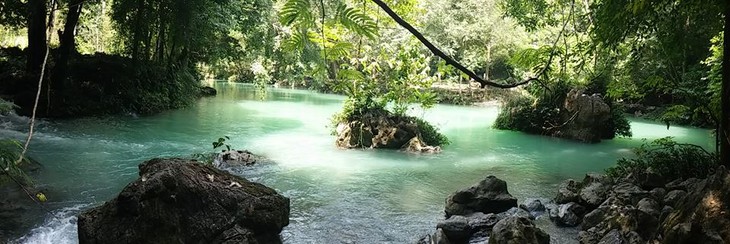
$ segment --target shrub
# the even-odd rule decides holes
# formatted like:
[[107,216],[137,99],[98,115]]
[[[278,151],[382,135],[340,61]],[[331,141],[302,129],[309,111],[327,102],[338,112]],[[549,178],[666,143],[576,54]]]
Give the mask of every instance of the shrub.
[[21,157],[22,146],[18,141],[10,139],[2,139],[0,142],[0,185],[10,182],[14,179],[20,183],[26,185],[33,184],[29,176],[20,168],[20,164],[25,164],[30,162],[26,159],[21,160],[19,164],[15,164],[20,156]]
[[449,139],[444,135],[440,133],[438,129],[428,122],[422,119],[415,117],[411,117],[416,123],[419,131],[421,134],[421,138],[426,145],[437,146],[441,146],[450,144]]
[[669,137],[658,139],[650,143],[644,143],[639,147],[634,149],[636,157],[631,159],[623,158],[618,160],[617,165],[606,170],[607,176],[617,179],[624,178],[632,174],[634,175],[645,172],[650,169],[668,179],[683,179],[695,177],[700,178],[706,177],[719,163],[717,154],[708,152],[700,146],[689,144],[683,144],[675,142]]

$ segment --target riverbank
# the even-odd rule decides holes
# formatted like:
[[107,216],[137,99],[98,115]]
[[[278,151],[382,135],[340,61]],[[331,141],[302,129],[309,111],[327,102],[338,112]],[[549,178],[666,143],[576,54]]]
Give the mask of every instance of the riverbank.
[[[712,146],[711,132],[695,128],[672,127],[668,131],[664,125],[647,121],[633,121],[634,139],[617,139],[594,145],[578,143],[566,140],[491,129],[498,107],[484,107],[439,105],[425,112],[413,111],[413,116],[421,117],[437,126],[452,142],[441,154],[417,155],[385,150],[340,150],[333,145],[335,137],[330,135],[329,117],[341,109],[342,96],[287,89],[268,89],[264,101],[260,100],[256,88],[250,85],[217,83],[218,96],[199,99],[194,106],[147,116],[134,117],[125,115],[64,120],[49,120],[39,123],[29,154],[46,166],[36,178],[39,185],[44,186],[48,201],[45,206],[61,220],[55,220],[33,205],[26,213],[32,229],[24,232],[20,243],[76,243],[76,214],[112,198],[137,177],[138,163],[156,157],[182,157],[194,153],[212,151],[210,142],[227,134],[231,139],[225,143],[257,153],[276,162],[247,168],[233,167],[230,171],[249,180],[269,186],[291,199],[291,223],[281,232],[284,240],[315,243],[327,243],[345,241],[372,243],[388,242],[411,243],[422,235],[432,231],[443,215],[444,200],[449,194],[478,182],[488,174],[493,174],[508,182],[510,193],[520,200],[533,197],[552,198],[561,181],[571,178],[580,179],[588,172],[600,172],[616,163],[617,158],[632,154],[630,149],[642,144],[641,138],[655,139],[673,135],[677,141]],[[1,120],[0,136],[22,139],[27,126],[27,120]],[[553,228],[549,220],[539,219],[535,224],[552,236],[569,243],[576,234]]]
[[[61,81],[54,81],[49,78],[45,80],[38,109],[39,116],[51,118],[76,118],[90,116],[125,114],[147,115],[190,106],[200,97],[211,93],[200,86],[199,76],[194,69],[164,67],[153,63],[135,65],[132,59],[120,56],[98,53],[91,55],[72,55],[68,65],[68,79]],[[0,48],[0,82],[6,85],[0,87],[0,97],[15,103],[19,114],[28,115],[32,112],[37,90],[38,77],[25,75],[25,52],[17,48]],[[55,50],[51,50],[46,76],[51,77],[49,72],[53,70]]]

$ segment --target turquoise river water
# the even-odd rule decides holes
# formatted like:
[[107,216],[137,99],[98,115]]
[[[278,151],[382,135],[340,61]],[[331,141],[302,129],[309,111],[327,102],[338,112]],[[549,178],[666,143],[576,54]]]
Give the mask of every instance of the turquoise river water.
[[[422,116],[439,127],[453,142],[440,154],[418,155],[382,150],[341,150],[334,147],[334,137],[330,135],[329,118],[340,109],[344,97],[298,90],[270,89],[263,101],[252,86],[218,83],[219,96],[201,99],[196,106],[146,117],[124,116],[41,122],[29,152],[31,156],[44,164],[44,169],[34,176],[49,198],[47,206],[58,218],[53,218],[39,210],[37,217],[28,219],[34,223],[34,228],[13,243],[77,243],[75,215],[85,209],[111,199],[127,184],[137,178],[137,164],[153,157],[183,156],[203,152],[212,152],[211,141],[225,135],[231,137],[229,143],[235,148],[247,149],[272,159],[275,163],[234,170],[236,174],[267,185],[291,199],[291,222],[281,235],[285,243],[413,243],[421,236],[433,230],[437,221],[443,218],[444,199],[452,192],[471,185],[488,175],[494,175],[508,182],[509,191],[521,201],[529,197],[550,198],[562,180],[581,177],[588,172],[600,172],[614,164],[617,158],[631,155],[631,148],[641,144],[641,138],[651,139],[672,136],[677,140],[711,147],[711,134],[708,130],[680,127],[667,128],[663,125],[645,121],[632,121],[634,138],[622,138],[591,145],[559,139],[491,129],[498,112],[498,107],[472,107],[439,105],[429,111],[413,110],[413,115]],[[26,130],[27,117],[7,116],[0,119],[0,137],[22,138]],[[552,236],[554,243],[573,243],[576,229],[559,229],[541,217],[537,223]]]

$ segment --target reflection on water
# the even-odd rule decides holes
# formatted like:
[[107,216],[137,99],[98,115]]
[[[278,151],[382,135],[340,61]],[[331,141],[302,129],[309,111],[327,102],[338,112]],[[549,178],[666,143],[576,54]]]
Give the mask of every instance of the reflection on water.
[[[44,163],[46,168],[36,176],[42,186],[48,189],[49,206],[65,216],[62,221],[47,220],[39,210],[34,219],[39,225],[19,242],[38,243],[75,242],[75,220],[72,216],[82,209],[98,204],[113,197],[129,182],[136,178],[137,164],[149,158],[178,156],[210,151],[210,142],[224,135],[232,137],[228,143],[235,148],[245,148],[273,159],[277,163],[233,170],[237,174],[272,187],[292,199],[291,223],[282,235],[287,243],[404,243],[415,241],[420,235],[432,230],[443,214],[444,198],[452,192],[470,185],[491,174],[508,181],[510,192],[520,199],[528,197],[551,197],[554,193],[554,186],[566,178],[578,178],[587,172],[600,171],[612,165],[618,157],[631,155],[630,148],[641,144],[641,139],[618,139],[593,145],[490,128],[498,112],[497,107],[464,107],[440,105],[429,111],[414,110],[414,115],[421,116],[436,124],[453,142],[443,153],[435,155],[413,155],[395,151],[349,150],[336,149],[328,126],[330,117],[339,110],[343,97],[295,90],[270,89],[264,102],[251,86],[217,84],[218,97],[201,99],[197,106],[147,117],[113,117],[44,122],[31,148],[30,155]],[[679,127],[667,129],[664,125],[643,121],[633,121],[634,137],[653,139],[674,135],[679,141],[711,146],[711,136],[707,130]],[[3,118],[0,128],[0,136],[22,138],[22,118]],[[571,238],[573,232],[550,227],[549,233],[557,238]]]

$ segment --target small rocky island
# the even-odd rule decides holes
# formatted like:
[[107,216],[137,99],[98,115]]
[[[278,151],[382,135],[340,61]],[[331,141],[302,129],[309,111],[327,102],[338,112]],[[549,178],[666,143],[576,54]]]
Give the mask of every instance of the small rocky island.
[[440,145],[449,143],[447,139],[426,122],[417,118],[408,116],[394,114],[386,110],[370,110],[364,113],[351,116],[344,121],[338,123],[336,130],[336,143],[337,147],[346,149],[359,148],[401,149],[409,152],[424,153],[435,153],[441,151]]
[[290,200],[268,187],[194,161],[179,159],[152,159],[139,165],[139,178],[125,187],[117,197],[100,206],[81,213],[78,219],[78,235],[80,243],[281,243],[279,233],[289,224]]

